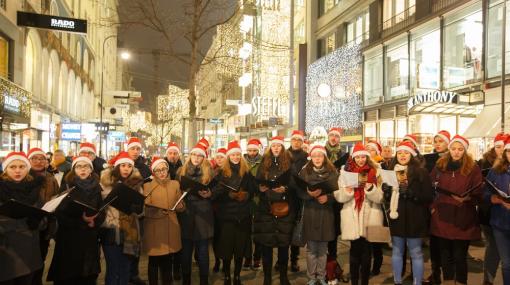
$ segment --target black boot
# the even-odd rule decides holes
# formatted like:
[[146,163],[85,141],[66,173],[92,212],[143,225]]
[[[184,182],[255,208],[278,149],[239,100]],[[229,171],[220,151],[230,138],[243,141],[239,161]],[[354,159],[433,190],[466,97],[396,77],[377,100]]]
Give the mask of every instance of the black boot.
[[182,277],[182,285],[191,285],[191,275],[183,274]]
[[200,285],[207,285],[209,284],[208,279],[208,275],[200,275]]
[[231,275],[226,276],[228,275],[225,275],[224,280],[224,285],[232,285],[232,280],[230,276]]
[[288,279],[287,271],[288,269],[288,265],[286,264],[281,264],[279,265],[280,281],[280,285],[290,285],[290,283]]
[[291,263],[291,271],[294,272],[299,272],[300,270],[300,268],[298,264],[297,260],[293,261]]
[[242,285],[241,281],[240,276],[234,276],[233,285]]
[[178,266],[174,265],[173,270],[173,280],[177,281],[180,280],[181,280],[182,276],[181,278],[181,273],[180,266]]
[[163,270],[161,274],[162,280],[162,284],[165,285],[171,285],[173,284],[172,277],[172,270],[170,269],[166,269],[168,270]]
[[271,285],[272,283],[272,264],[264,264],[263,262],[264,281],[263,284],[266,285]]
[[148,269],[148,275],[149,285],[158,285],[158,267],[156,266],[149,266]]

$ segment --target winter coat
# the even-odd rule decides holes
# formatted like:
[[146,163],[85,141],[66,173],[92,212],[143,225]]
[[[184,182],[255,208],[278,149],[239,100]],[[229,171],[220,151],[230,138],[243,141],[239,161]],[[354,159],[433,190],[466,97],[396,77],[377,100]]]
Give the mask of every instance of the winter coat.
[[[230,163],[232,174],[230,177],[226,177],[221,170],[216,178],[219,182],[213,191],[213,200],[217,207],[216,216],[218,222],[230,222],[251,225],[252,216],[250,207],[253,195],[256,190],[255,183],[253,176],[248,172],[244,175],[247,177],[240,177],[239,172],[239,165],[234,165],[230,162],[226,161],[225,163]],[[238,189],[241,191],[246,192],[246,199],[243,201],[238,201],[230,197],[231,190],[221,184],[225,184],[231,187]]]
[[[140,252],[140,245],[141,241],[139,220],[136,213],[132,213],[128,215],[120,211],[112,206],[108,206],[105,212],[106,216],[104,222],[101,226],[101,237],[102,243],[108,245],[112,244],[121,245],[124,247],[124,253],[129,255],[138,256]],[[101,194],[106,201],[108,196],[111,192],[115,184],[120,182],[113,179],[112,174],[112,169],[108,168],[103,171],[100,180],[103,190]],[[131,174],[123,183],[130,187],[132,191],[137,191],[142,192],[141,186],[143,179],[139,172],[135,167]]]
[[94,171],[100,178],[101,174],[101,173],[105,168],[106,161],[102,158],[98,156],[97,155],[93,161],[92,160]]
[[[214,216],[211,199],[209,198],[203,198],[196,194],[188,194],[184,199],[186,206],[186,210],[178,215],[181,228],[181,235],[182,239],[195,240],[203,240],[212,238],[214,235]],[[199,168],[196,168],[190,163],[186,172],[186,176],[197,182],[201,183],[202,174]],[[177,180],[181,182],[180,172],[180,168],[177,172]],[[181,188],[182,191],[187,190]]]
[[[506,209],[503,205],[499,204],[492,204],[490,210],[490,225],[499,229],[503,231],[510,231],[510,210]],[[510,194],[510,169],[503,173],[496,173],[492,168],[487,175],[487,179],[495,184],[498,189],[506,193],[506,194]],[[487,203],[491,203],[490,198],[494,193],[491,186],[486,183],[484,189],[484,199]]]
[[244,156],[244,157],[250,169],[250,173],[254,178],[257,174],[258,169],[262,160],[262,157],[259,153],[254,159],[250,159],[246,153]]
[[183,165],[181,160],[179,158],[176,163],[171,163],[165,156],[164,160],[168,163],[169,169],[168,173],[171,180],[175,180],[176,178],[176,174],[178,169]]
[[[287,186],[287,191],[284,193],[277,193],[270,189],[264,192],[259,192],[260,201],[255,211],[254,217],[253,238],[255,242],[268,247],[276,247],[289,246],[291,239],[293,230],[295,223],[296,214],[297,210],[294,197],[296,193],[292,192],[292,187],[288,187],[292,182],[292,177],[291,180]],[[271,214],[271,203],[287,201],[289,205],[289,212],[287,216],[279,218]],[[279,171],[277,163],[273,160],[268,172],[271,177],[277,177],[284,173],[280,169]],[[257,175],[257,179],[265,180],[263,176],[262,168],[259,167]]]
[[374,184],[371,191],[367,191],[367,189],[355,190],[364,192],[364,199],[359,212],[355,207],[355,199],[354,190],[352,193],[348,193],[341,177],[339,177],[339,190],[334,192],[334,196],[339,203],[344,203],[340,213],[341,219],[341,238],[344,240],[356,240],[362,237],[366,237],[366,226],[378,226],[383,225],[383,213],[381,207],[381,203],[383,199],[383,192],[382,194],[379,172],[379,168],[376,168],[376,177],[378,182]]
[[[398,206],[397,211],[399,216],[395,219],[389,218],[389,224],[391,235],[394,236],[409,238],[416,238],[425,237],[430,234],[430,212],[429,207],[434,195],[430,179],[429,172],[424,168],[421,167],[416,169],[414,175],[410,177],[407,177],[408,181],[407,189],[399,195]],[[385,202],[389,203],[389,198]],[[389,206],[385,209],[389,210]]]
[[[53,174],[46,172],[44,172],[43,176],[41,176],[43,179],[43,184],[40,190],[40,200],[44,203],[48,202],[53,197],[59,193],[59,186]],[[38,174],[30,170],[30,174],[35,177]]]
[[[328,200],[325,204],[321,204],[314,198],[309,195],[307,191],[307,187],[299,187],[297,194],[303,201],[304,206],[303,221],[303,228],[304,240],[309,241],[332,241],[336,236],[334,225],[335,219],[333,209],[333,205],[336,201],[332,192],[323,194],[328,196]],[[309,184],[315,184],[327,181],[331,189],[336,190],[338,189],[338,175],[337,171],[331,172],[324,168],[319,170],[314,170],[310,173],[303,168],[299,173],[299,178],[308,183]]]
[[[44,265],[41,257],[39,239],[39,233],[37,229],[37,224],[34,220],[25,218],[21,219],[14,219],[0,215],[0,282],[9,280],[29,274],[39,269]],[[23,203],[36,206],[41,206],[41,202],[39,199],[39,193],[43,183],[43,179],[36,178],[30,182],[26,179],[18,183],[4,180],[0,180],[0,205],[11,199],[14,199]]]
[[146,159],[144,157],[140,156],[134,161],[135,163],[135,167],[139,172],[144,179],[149,177],[153,174],[152,173],[149,167],[146,163]]
[[481,200],[483,191],[480,182],[482,182],[482,175],[479,167],[475,165],[471,172],[466,176],[462,175],[457,167],[449,167],[447,171],[442,172],[436,166],[430,174],[433,185],[437,185],[437,187],[454,193],[461,194],[473,187],[478,186],[471,194],[471,200],[465,202],[460,204],[449,195],[445,194],[439,193],[431,206],[431,233],[435,236],[447,239],[456,240],[477,240],[481,238],[480,228],[477,216],[476,206]]
[[144,252],[150,256],[158,256],[178,252],[181,248],[181,232],[176,212],[167,210],[174,207],[174,206],[182,194],[178,181],[167,179],[162,181],[154,180],[144,185],[143,190],[145,196],[150,195],[146,200],[145,214],[143,222],[144,224],[144,231],[142,243]]
[[423,155],[423,158],[425,162],[425,166],[429,173],[433,170],[436,165],[436,164],[440,157],[440,155],[438,152],[434,152],[432,153],[431,153]]
[[[103,204],[101,194],[101,188],[97,177],[93,176],[87,180],[81,180],[77,177],[69,183],[69,187],[75,187],[68,198],[64,199],[61,204],[57,209],[55,213],[59,225],[55,240],[55,247],[53,259],[48,274],[48,281],[73,279],[97,275],[101,272],[100,261],[99,236],[98,231],[100,226],[104,220],[104,212],[100,213],[95,220],[95,226],[92,228],[87,225],[82,217],[82,212],[79,208],[76,210],[73,200],[78,200],[96,208],[100,208]],[[84,181],[90,182],[85,185]]]
[[[492,149],[482,155],[484,157],[478,161],[478,164],[481,169],[482,175],[485,179],[489,172],[492,168],[496,159],[497,159],[495,151]],[[491,211],[492,203],[483,198],[478,207],[478,215],[480,224],[485,225],[490,225],[491,215]]]

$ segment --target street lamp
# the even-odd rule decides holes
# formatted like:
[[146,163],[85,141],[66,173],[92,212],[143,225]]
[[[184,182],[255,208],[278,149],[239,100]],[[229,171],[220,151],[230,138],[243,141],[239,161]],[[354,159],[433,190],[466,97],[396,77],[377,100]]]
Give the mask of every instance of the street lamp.
[[124,60],[129,60],[131,56],[131,54],[127,51],[123,51],[121,54],[121,58]]

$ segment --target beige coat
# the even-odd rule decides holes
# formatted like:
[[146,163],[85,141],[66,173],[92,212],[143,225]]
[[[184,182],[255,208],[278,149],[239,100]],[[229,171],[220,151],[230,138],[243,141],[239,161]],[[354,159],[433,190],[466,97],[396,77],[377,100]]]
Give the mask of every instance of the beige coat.
[[144,232],[142,244],[143,252],[150,256],[155,256],[164,255],[177,252],[181,249],[181,232],[176,212],[167,210],[173,207],[180,197],[182,193],[178,181],[166,179],[158,182],[155,178],[153,181],[145,184],[143,188],[144,195],[150,195],[146,200],[144,224]]

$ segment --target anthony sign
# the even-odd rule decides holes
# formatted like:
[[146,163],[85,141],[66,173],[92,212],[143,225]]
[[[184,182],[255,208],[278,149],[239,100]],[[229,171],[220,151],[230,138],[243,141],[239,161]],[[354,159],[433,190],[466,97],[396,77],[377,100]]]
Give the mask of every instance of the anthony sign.
[[407,109],[410,110],[417,105],[424,103],[441,103],[448,104],[457,103],[458,98],[458,94],[454,92],[448,91],[444,91],[434,90],[436,91],[431,91],[424,93],[418,94],[410,98],[407,103]]
[[60,17],[49,15],[30,13],[18,11],[17,14],[17,25],[22,26],[61,31],[76,33],[87,34],[87,21],[85,20],[70,18]]

